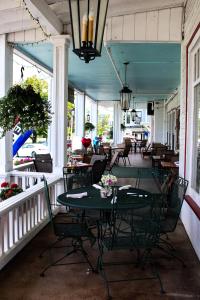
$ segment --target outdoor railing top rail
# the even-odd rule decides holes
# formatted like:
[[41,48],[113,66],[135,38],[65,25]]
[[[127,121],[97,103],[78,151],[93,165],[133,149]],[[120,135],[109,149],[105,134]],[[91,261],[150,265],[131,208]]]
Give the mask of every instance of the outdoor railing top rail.
[[[1,202],[0,203],[0,217],[6,213],[6,212],[11,210],[19,204],[23,204],[21,203],[26,202],[27,199],[36,195],[42,191],[43,191],[44,187],[44,183],[42,182],[41,182],[37,184],[24,191]],[[60,181],[60,176],[54,176],[48,177],[48,185],[50,186],[55,184]]]
[[23,163],[24,164],[15,165],[13,166],[13,170],[20,171],[31,168],[35,167],[34,166],[34,164],[32,160],[31,162]]

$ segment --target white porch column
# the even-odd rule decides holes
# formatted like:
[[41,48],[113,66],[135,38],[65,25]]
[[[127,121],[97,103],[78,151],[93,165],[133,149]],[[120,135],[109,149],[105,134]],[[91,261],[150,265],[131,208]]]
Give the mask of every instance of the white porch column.
[[[53,92],[52,89],[53,78],[51,77],[49,77],[48,82],[48,100],[51,104],[51,105],[53,104],[52,97],[53,97],[52,92]],[[50,125],[48,128],[48,135],[47,142],[50,153],[51,151],[51,129],[52,129]]]
[[154,142],[159,142],[164,143],[165,141],[163,133],[164,122],[164,106],[162,102],[157,109],[154,105]]
[[113,141],[114,145],[115,145],[122,142],[121,124],[121,108],[120,103],[119,101],[115,101],[114,104],[114,112],[113,129]]
[[[7,92],[8,89],[12,86],[13,80],[13,51],[11,47],[7,44],[6,35],[4,34],[5,35],[0,35],[0,69],[1,67],[0,76],[0,98],[4,96]],[[4,138],[0,139],[0,172],[3,173],[10,171],[13,169],[13,165],[12,146],[13,143],[12,138],[12,132],[8,132]]]
[[53,65],[52,104],[52,112],[53,110],[52,122],[50,130],[51,134],[50,141],[50,150],[53,158],[53,162],[54,172],[62,172],[62,168],[67,162],[67,109],[68,87],[68,51],[70,40],[68,35],[60,35],[52,37],[52,41],[54,46],[53,61]]
[[75,135],[81,139],[84,135],[84,131],[85,117],[85,94],[83,93],[77,92],[77,94],[75,98]]
[[97,137],[97,131],[98,115],[98,106],[97,101],[92,101],[91,104],[91,122],[95,127],[95,128],[92,132],[92,142],[95,137],[96,135]]

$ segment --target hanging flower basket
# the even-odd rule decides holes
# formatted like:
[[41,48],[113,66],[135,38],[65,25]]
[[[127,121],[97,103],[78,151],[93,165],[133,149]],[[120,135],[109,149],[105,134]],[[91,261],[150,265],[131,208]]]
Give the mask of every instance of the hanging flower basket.
[[2,128],[1,137],[5,136],[6,132],[12,130],[18,121],[20,121],[22,132],[30,129],[39,130],[45,130],[51,122],[51,104],[46,100],[42,99],[39,93],[36,93],[31,85],[26,86],[28,87],[23,88],[19,85],[15,85],[9,89],[7,95],[0,99],[0,127]]
[[95,129],[95,127],[92,123],[88,122],[86,122],[85,125],[85,131],[91,131]]

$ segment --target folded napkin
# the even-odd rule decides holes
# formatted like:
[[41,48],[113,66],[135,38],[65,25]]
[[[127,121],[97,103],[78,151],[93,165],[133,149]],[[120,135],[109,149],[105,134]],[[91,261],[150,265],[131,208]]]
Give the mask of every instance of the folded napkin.
[[92,185],[92,186],[97,189],[100,189],[101,191],[102,187],[102,186],[95,184]]
[[141,198],[144,197],[148,197],[148,195],[146,194],[130,193],[127,192],[127,195],[141,197]]
[[69,198],[82,198],[88,195],[87,192],[81,192],[83,193],[71,194],[67,194],[66,197]]
[[128,189],[132,187],[131,185],[124,185],[126,186],[122,186],[118,189],[120,190],[124,190]]

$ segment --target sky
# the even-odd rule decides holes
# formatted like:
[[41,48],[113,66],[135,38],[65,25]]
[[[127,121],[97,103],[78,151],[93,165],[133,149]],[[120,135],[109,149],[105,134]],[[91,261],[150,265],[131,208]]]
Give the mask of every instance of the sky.
[[37,67],[26,61],[20,57],[15,54],[14,53],[13,62],[13,83],[16,84],[22,82],[21,74],[21,70],[22,66],[24,67],[23,76],[23,80],[26,80],[27,78],[32,76],[35,75],[41,79],[44,79],[48,81],[49,77],[49,75]]

